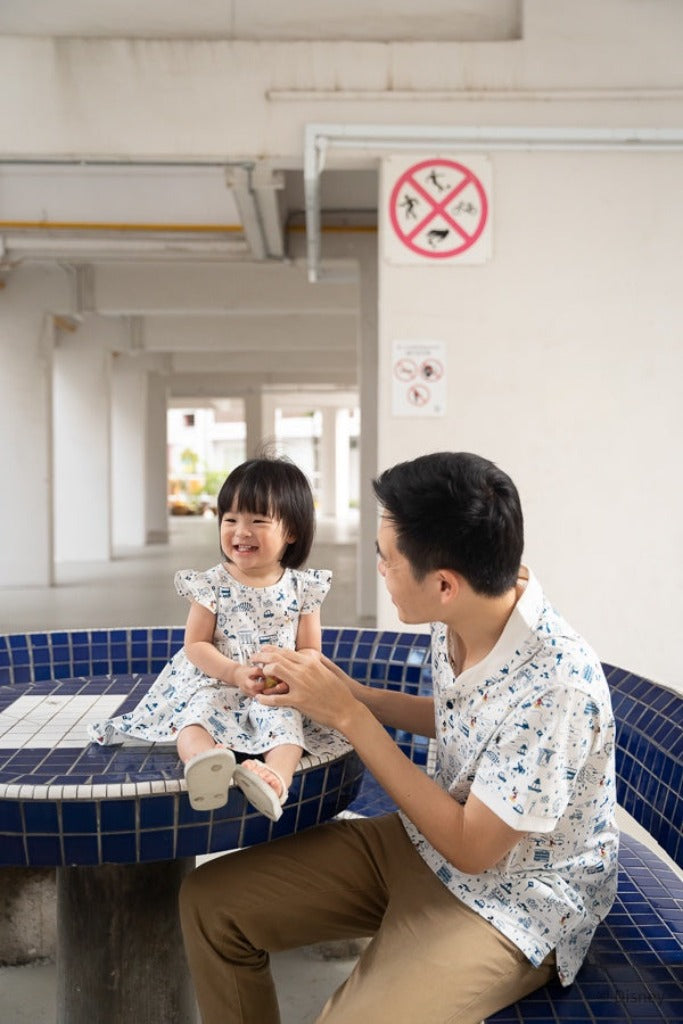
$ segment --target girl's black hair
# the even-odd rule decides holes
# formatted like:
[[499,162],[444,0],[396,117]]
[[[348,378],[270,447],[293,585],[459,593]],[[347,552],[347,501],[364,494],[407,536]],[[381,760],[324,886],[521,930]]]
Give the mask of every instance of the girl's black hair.
[[233,509],[237,511],[272,517],[282,521],[286,532],[295,535],[295,540],[287,546],[280,561],[284,568],[298,568],[305,563],[310,553],[315,530],[315,512],[312,491],[306,476],[294,463],[283,457],[258,457],[246,461],[234,469],[223,483],[217,499],[217,508],[219,528],[225,513]]
[[427,455],[397,465],[381,474],[373,483],[375,493],[385,515],[396,531],[397,549],[407,558],[417,581],[433,570],[450,569],[461,574],[476,592],[489,596],[499,596],[516,584],[524,545],[523,517],[518,491],[509,476],[488,460],[470,453],[441,452]]

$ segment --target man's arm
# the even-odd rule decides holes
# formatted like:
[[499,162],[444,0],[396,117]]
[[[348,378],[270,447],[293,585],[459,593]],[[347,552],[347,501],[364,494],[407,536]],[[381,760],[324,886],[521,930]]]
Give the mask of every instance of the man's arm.
[[384,725],[403,730],[419,735],[431,738],[435,737],[434,708],[433,698],[418,696],[361,684],[351,678],[326,656],[322,656],[322,662],[347,688],[356,699],[371,711],[374,716]]
[[288,692],[257,699],[271,706],[292,706],[322,724],[335,728],[344,734],[380,784],[434,847],[457,869],[470,874],[477,874],[497,863],[524,835],[507,825],[480,800],[471,794],[464,805],[460,804],[406,757],[383,728],[382,722],[431,736],[434,732],[433,707],[429,734],[424,732],[427,707],[432,700],[360,686],[329,663],[307,652],[289,652],[270,648],[264,670],[282,679],[289,688]]

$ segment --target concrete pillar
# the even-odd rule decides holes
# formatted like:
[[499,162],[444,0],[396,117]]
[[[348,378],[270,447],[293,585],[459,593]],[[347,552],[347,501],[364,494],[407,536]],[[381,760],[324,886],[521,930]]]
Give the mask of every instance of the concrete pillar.
[[145,460],[146,468],[145,480],[146,486],[145,514],[146,530],[146,543],[167,543],[169,537],[167,500],[168,480],[167,423],[168,377],[163,373],[151,372],[147,375],[147,411]]
[[147,371],[141,359],[115,353],[112,358],[111,377],[111,456],[112,478],[112,539],[115,546],[143,546],[146,542],[146,481]]
[[3,463],[0,479],[0,535],[6,540],[0,547],[0,585],[9,586],[49,585],[53,582],[52,557],[52,467],[51,379],[52,321],[39,314],[6,316],[3,311],[0,341],[0,435],[2,439]]
[[0,475],[0,561],[0,586],[45,586],[53,583],[52,464],[52,360],[54,333],[52,316],[48,312],[58,296],[61,275],[48,271],[19,269],[0,282],[0,437],[2,441],[2,471]]
[[377,563],[375,549],[377,522],[377,506],[371,482],[382,467],[378,467],[378,392],[379,386],[378,363],[378,268],[377,235],[369,235],[357,244],[360,269],[360,315],[358,345],[361,423],[360,436],[360,517],[356,585],[358,615],[374,623],[377,616]]
[[0,951],[0,965],[17,965],[55,956],[57,926],[55,868],[32,868],[15,866],[0,868]]
[[325,407],[322,411],[321,462],[321,513],[341,519],[348,517],[350,489],[349,479],[350,467],[349,434],[349,417],[347,408]]
[[56,1023],[63,1024],[119,1024],[130,1021],[139,1024],[196,1024],[195,1000],[183,949],[177,902],[179,888],[184,876],[194,866],[194,857],[179,860],[138,864],[107,864],[89,867],[61,867],[57,869],[57,904],[58,918]]
[[54,349],[54,460],[55,482],[55,557],[57,561],[102,561],[111,558],[110,356],[110,352],[99,335],[103,328],[103,318],[89,316],[81,323],[58,330]]
[[[375,546],[377,523],[377,508],[371,481],[383,467],[378,467],[378,268],[377,234],[373,232],[356,232],[352,230],[347,234],[340,232],[327,234],[323,231],[323,258],[324,272],[334,274],[334,259],[357,260],[359,276],[359,314],[358,349],[359,393],[361,416],[360,453],[360,517],[356,577],[357,615],[372,625],[377,619],[377,576]],[[305,236],[293,235],[289,237],[290,256],[305,257]]]
[[264,445],[271,446],[275,444],[275,410],[273,401],[259,389],[244,396],[244,410],[246,429],[246,444],[247,458],[252,458],[257,455]]

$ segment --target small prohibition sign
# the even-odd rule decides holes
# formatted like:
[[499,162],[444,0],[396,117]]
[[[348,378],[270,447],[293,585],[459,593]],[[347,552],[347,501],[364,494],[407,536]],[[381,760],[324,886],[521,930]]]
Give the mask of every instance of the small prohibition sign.
[[390,220],[397,237],[411,251],[432,259],[443,259],[458,255],[471,247],[481,236],[488,218],[488,202],[485,190],[478,177],[467,167],[457,162],[444,159],[430,159],[414,165],[402,174],[394,185],[389,202]]
[[417,374],[417,369],[416,365],[412,360],[403,358],[398,361],[394,368],[394,373],[397,379],[404,381],[411,381]]
[[428,403],[430,396],[429,390],[425,385],[417,384],[412,386],[408,389],[407,396],[409,404],[416,406],[423,406]]

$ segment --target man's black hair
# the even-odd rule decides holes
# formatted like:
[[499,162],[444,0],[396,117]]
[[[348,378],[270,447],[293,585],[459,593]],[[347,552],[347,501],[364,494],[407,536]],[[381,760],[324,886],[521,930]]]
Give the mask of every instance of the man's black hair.
[[450,569],[462,575],[475,592],[488,596],[499,596],[516,585],[524,544],[523,517],[518,492],[510,477],[489,460],[470,453],[441,452],[425,455],[397,465],[383,472],[372,484],[384,514],[396,531],[397,549],[407,558],[417,581],[437,569]]
[[219,529],[224,514],[233,508],[237,511],[272,517],[281,520],[287,533],[295,535],[295,540],[285,548],[281,561],[283,567],[300,568],[309,556],[315,531],[315,509],[310,485],[305,475],[294,463],[283,457],[258,457],[246,461],[233,470],[222,485],[217,501]]

